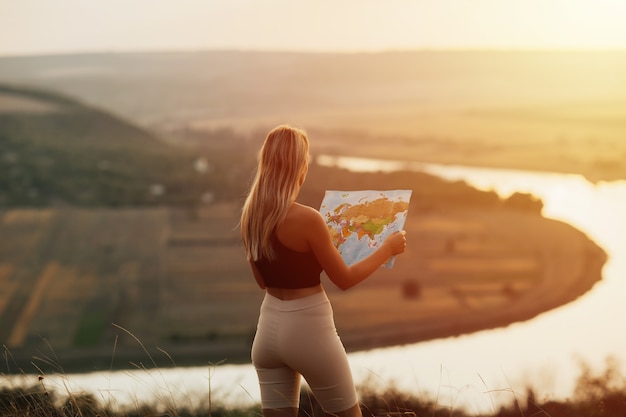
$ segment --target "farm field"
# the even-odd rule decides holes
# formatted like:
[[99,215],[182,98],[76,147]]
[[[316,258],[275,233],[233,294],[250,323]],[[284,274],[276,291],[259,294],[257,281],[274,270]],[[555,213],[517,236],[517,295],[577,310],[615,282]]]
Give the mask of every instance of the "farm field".
[[[0,337],[10,356],[8,372],[37,372],[29,363],[35,357],[37,366],[79,371],[135,366],[149,354],[161,366],[247,361],[262,293],[249,273],[236,228],[240,207],[226,202],[194,211],[168,208],[119,209],[18,209],[5,211],[0,218]],[[567,225],[524,212],[479,210],[469,211],[442,210],[410,215],[405,225],[411,242],[405,255],[397,259],[393,270],[380,269],[371,279],[344,293],[323,277],[323,281],[333,303],[338,328],[348,351],[426,340],[484,329],[523,320],[576,298],[597,281],[605,254],[581,233]],[[502,229],[503,222],[516,227]]]
[[[234,218],[228,209],[217,207],[204,213],[203,218],[192,222],[187,221],[188,213],[172,209],[24,209],[3,211],[0,223],[0,289],[0,339],[14,358],[28,357],[39,352],[46,352],[51,357],[93,356],[96,361],[111,362],[115,348],[123,358],[127,349],[137,349],[137,339],[146,346],[205,342],[213,339],[249,337],[254,325],[254,283],[247,279],[240,254],[239,242],[233,238],[233,224],[224,222],[224,214],[229,213],[228,222]],[[58,363],[63,367],[72,367],[72,363]]]

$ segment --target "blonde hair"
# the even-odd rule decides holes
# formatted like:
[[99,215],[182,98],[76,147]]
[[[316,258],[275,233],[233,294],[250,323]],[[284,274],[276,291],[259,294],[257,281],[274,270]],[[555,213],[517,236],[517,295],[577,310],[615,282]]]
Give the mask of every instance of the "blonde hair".
[[308,163],[309,142],[305,131],[286,125],[282,125],[270,130],[259,153],[257,172],[247,197],[243,206],[240,224],[243,242],[248,260],[256,261],[261,258],[274,259],[275,255],[270,240],[277,226],[284,220],[291,205],[296,199],[306,172]]

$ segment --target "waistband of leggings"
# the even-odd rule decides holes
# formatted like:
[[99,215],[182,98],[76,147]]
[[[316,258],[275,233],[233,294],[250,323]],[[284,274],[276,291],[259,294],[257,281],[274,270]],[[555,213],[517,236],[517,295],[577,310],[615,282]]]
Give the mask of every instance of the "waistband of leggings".
[[323,304],[329,303],[329,300],[325,291],[320,291],[320,292],[301,298],[290,300],[282,300],[273,296],[266,292],[262,306],[268,308],[280,311],[296,311],[311,308]]

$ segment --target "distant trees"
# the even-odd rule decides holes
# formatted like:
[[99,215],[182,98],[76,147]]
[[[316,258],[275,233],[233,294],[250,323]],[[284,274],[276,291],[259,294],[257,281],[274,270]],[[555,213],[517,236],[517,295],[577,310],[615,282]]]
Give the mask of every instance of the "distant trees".
[[541,213],[543,206],[543,202],[538,198],[530,194],[523,193],[519,192],[515,192],[509,197],[503,201],[504,207],[508,209],[518,210],[530,212]]

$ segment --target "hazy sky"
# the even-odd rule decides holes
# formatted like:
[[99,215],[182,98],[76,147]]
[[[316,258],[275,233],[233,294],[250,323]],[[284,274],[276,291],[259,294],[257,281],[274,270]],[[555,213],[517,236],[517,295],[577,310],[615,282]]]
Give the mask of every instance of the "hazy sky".
[[94,51],[229,49],[344,51],[431,48],[626,48],[626,0],[0,0],[0,55],[55,53]]

